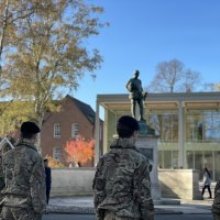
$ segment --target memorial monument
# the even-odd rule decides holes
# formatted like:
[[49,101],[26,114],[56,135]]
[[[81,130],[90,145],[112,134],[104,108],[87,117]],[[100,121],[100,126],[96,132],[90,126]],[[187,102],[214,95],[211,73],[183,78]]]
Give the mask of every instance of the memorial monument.
[[140,133],[144,135],[149,134],[154,134],[155,132],[153,129],[148,126],[144,117],[144,102],[147,96],[147,91],[146,93],[143,89],[141,80],[139,78],[140,73],[139,70],[135,70],[133,77],[127,82],[126,87],[129,92],[129,98],[131,101],[131,113],[134,118],[139,121],[140,131]]
[[152,166],[152,170],[150,175],[151,177],[151,184],[152,196],[154,200],[159,200],[161,197],[161,192],[159,183],[158,178],[158,173],[157,169],[158,163],[158,136],[155,135],[155,130],[150,127],[147,123],[145,118],[144,117],[144,102],[147,96],[147,94],[143,89],[141,80],[139,78],[140,72],[136,69],[132,78],[127,81],[126,87],[129,92],[129,98],[131,101],[131,114],[134,118],[138,120],[140,128],[139,135],[139,136],[136,143],[137,148],[148,158]]

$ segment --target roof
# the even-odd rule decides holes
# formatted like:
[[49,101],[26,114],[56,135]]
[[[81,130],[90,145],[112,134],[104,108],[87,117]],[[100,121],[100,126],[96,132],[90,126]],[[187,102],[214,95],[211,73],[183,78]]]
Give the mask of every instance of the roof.
[[[208,110],[212,109],[215,110],[220,111],[220,92],[193,92],[189,93],[148,93],[148,94],[144,103],[146,109],[151,110],[174,110],[178,109],[180,105],[184,106],[186,110]],[[97,100],[98,104],[102,106],[106,109],[113,111],[122,112],[126,112],[130,111],[130,102],[128,94],[97,94]]]
[[[147,101],[191,101],[206,100],[219,101],[220,99],[220,92],[203,92],[179,93],[171,93],[166,92],[162,93],[148,93],[146,100]],[[100,103],[105,102],[111,102],[115,101],[122,102],[130,102],[128,96],[128,94],[98,94],[97,97],[97,99]]]
[[67,95],[66,98],[68,98],[72,100],[76,105],[79,109],[84,115],[88,120],[90,123],[95,124],[95,119],[96,115],[95,112],[90,105],[87,104],[69,95]]

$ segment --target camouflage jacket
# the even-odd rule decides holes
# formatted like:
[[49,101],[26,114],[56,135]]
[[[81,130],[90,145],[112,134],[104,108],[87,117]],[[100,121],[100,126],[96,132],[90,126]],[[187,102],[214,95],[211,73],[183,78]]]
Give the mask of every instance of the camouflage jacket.
[[119,217],[135,219],[150,219],[148,214],[153,212],[154,207],[151,195],[151,186],[149,174],[149,164],[146,158],[133,145],[129,139],[124,138],[115,140],[110,147],[111,148],[110,152],[104,155],[99,161],[93,183],[94,197],[94,203],[97,219],[102,220],[104,219],[104,211],[107,210],[112,211]]
[[219,179],[216,185],[214,194],[214,198],[212,208],[212,212],[216,214],[220,215],[220,179]]
[[26,141],[20,143],[12,150],[7,152],[2,159],[2,164],[3,174],[5,186],[1,192],[3,197],[2,204],[9,207],[28,208],[34,209],[35,213],[41,213],[45,210],[46,204],[45,174],[43,162],[42,158],[34,146]]

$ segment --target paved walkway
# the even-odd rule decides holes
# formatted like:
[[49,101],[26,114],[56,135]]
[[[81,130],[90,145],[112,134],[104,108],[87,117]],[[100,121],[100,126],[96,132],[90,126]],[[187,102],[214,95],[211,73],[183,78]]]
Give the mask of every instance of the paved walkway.
[[[165,199],[161,199],[160,203],[159,201],[155,202],[155,206],[156,214],[206,214],[210,214],[211,210],[212,200],[204,199],[206,200],[187,200]],[[76,197],[72,198],[67,197],[69,198],[51,198],[50,202],[47,208],[47,212],[50,213],[94,213],[93,202],[93,201],[92,197]]]

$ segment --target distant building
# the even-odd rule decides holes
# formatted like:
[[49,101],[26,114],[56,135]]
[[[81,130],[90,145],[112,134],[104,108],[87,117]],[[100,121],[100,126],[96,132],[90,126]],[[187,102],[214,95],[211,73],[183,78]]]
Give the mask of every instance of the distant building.
[[[93,109],[87,104],[77,99],[67,95],[61,102],[61,107],[60,111],[56,112],[51,112],[46,114],[41,133],[41,143],[42,155],[44,156],[48,155],[66,164],[66,160],[64,148],[67,141],[79,135],[87,139],[94,139],[95,129],[95,113]],[[101,128],[104,126],[102,120],[99,120]],[[102,145],[102,139],[101,137],[98,143]],[[90,166],[94,164],[86,164]],[[102,132],[102,129],[99,130]]]
[[[148,94],[145,103],[145,117],[149,125],[154,128],[159,137],[158,150],[158,166],[161,168],[184,168],[195,169],[200,172],[200,177],[202,177],[202,171],[204,167],[208,167],[214,180],[220,179],[220,92],[198,92],[194,93],[159,93],[161,94],[152,93]],[[109,151],[109,145],[113,136],[116,132],[115,130],[117,119],[124,114],[130,114],[130,102],[127,94],[111,94],[101,95],[101,94],[97,96],[97,113],[100,106],[104,107],[105,116],[104,137],[104,142],[103,147],[96,143],[96,162],[101,154]],[[100,128],[96,128],[97,132]],[[98,132],[95,137],[98,137]]]

